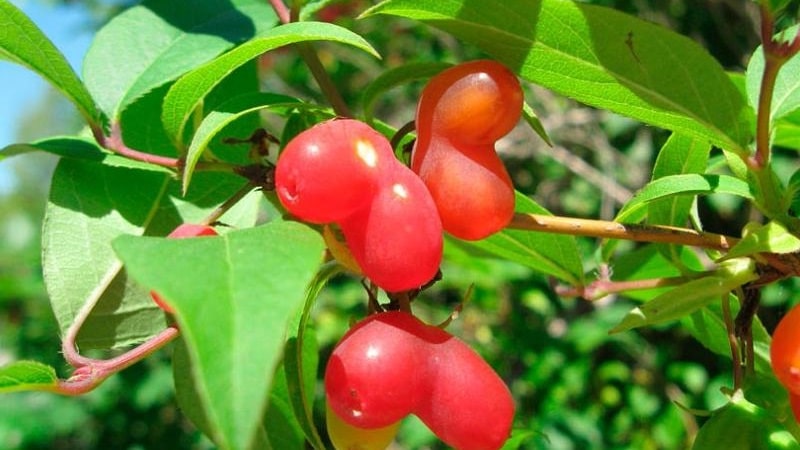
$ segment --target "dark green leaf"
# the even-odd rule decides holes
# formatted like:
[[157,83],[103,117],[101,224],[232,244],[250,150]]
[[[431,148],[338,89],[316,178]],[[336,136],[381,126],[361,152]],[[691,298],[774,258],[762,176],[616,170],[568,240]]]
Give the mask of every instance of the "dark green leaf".
[[[0,57],[25,66],[32,70],[50,83],[76,105],[80,113],[90,123],[97,123],[99,114],[94,101],[86,88],[63,55],[32,21],[26,15],[7,0],[0,0]],[[11,85],[4,88],[11,89]]]
[[279,26],[241,45],[180,78],[171,88],[164,99],[162,118],[164,128],[174,143],[179,143],[188,119],[211,89],[231,72],[245,63],[270,50],[294,43],[317,40],[333,41],[350,45],[363,50],[377,57],[377,52],[360,36],[344,28],[332,24],[312,22],[298,22]]
[[[158,172],[110,166],[86,160],[62,159],[54,172],[43,232],[43,272],[53,310],[63,334],[73,322],[84,304],[98,302],[77,338],[81,349],[121,347],[139,342],[162,330],[166,324],[164,315],[154,304],[147,291],[129,281],[111,247],[111,240],[122,234],[140,234],[166,235],[180,222],[198,222],[243,185],[240,178],[229,175],[206,173],[199,177],[186,197],[181,196],[179,183],[169,175]],[[250,226],[255,222],[258,195],[250,196],[221,219],[233,225]]]
[[[553,276],[573,285],[581,285],[583,278],[583,269],[575,237],[550,233],[513,230],[507,228],[483,240],[464,244],[468,246],[472,246],[492,254],[518,263],[545,274]],[[520,213],[545,214],[551,214],[529,198],[517,192],[516,199],[516,211]]]
[[476,0],[388,0],[367,11],[364,15],[391,14],[428,23],[478,47],[528,80],[593,106],[606,109],[716,145],[739,154],[745,154],[751,137],[753,113],[717,61],[693,41],[656,25],[610,9],[581,3],[556,0],[510,0],[499,3]]
[[276,366],[281,359],[288,322],[301,306],[306,288],[322,259],[324,245],[320,236],[308,227],[292,222],[271,222],[266,225],[232,232],[222,236],[191,239],[171,239],[123,236],[115,240],[114,248],[123,260],[129,273],[144,286],[157,291],[175,309],[178,322],[188,348],[197,387],[215,441],[224,449],[246,449],[253,442],[266,406],[267,395]]
[[167,83],[239,43],[271,28],[277,21],[275,14],[266,2],[258,0],[234,0],[215,2],[196,0],[175,0],[168,2],[152,0],[133,7],[116,16],[98,32],[84,62],[84,73],[87,84],[101,108],[114,119],[130,104],[145,94]]
[[54,368],[35,361],[17,361],[10,364],[0,367],[0,393],[28,390],[47,390],[55,388],[58,379]]

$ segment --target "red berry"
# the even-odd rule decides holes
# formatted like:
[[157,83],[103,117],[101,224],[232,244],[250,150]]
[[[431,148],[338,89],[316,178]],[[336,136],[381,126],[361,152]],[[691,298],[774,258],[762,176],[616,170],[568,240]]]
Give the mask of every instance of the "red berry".
[[790,405],[795,419],[800,424],[800,395],[790,391],[789,394]]
[[483,146],[462,146],[458,151],[454,151],[450,143],[443,138],[436,137],[430,143],[424,161],[417,167],[417,172],[428,188],[440,215],[444,230],[456,237],[467,240],[476,240],[484,238],[504,228],[512,218],[515,205],[513,184],[501,160],[492,149],[488,149]]
[[424,88],[418,104],[416,124],[418,134],[426,136],[433,134],[446,137],[460,143],[471,144],[491,144],[512,130],[520,118],[524,99],[520,84],[514,73],[503,65],[493,60],[478,60],[457,65],[442,72],[431,79]]
[[418,288],[430,281],[437,273],[442,257],[443,242],[441,221],[431,196],[423,182],[408,168],[398,163],[388,172],[371,204],[342,221],[340,225],[351,252],[364,274],[378,286],[387,291],[396,292]]
[[489,365],[464,343],[438,327],[427,325],[407,313],[396,311],[372,315],[349,330],[334,350],[326,368],[325,387],[328,405],[343,421],[353,426],[364,428],[382,427],[394,423],[409,414],[415,414],[445,443],[461,450],[495,450],[500,448],[509,436],[514,414],[513,400],[506,386]]
[[400,420],[412,412],[428,390],[429,379],[426,368],[427,347],[420,335],[426,328],[410,314],[392,312],[373,315],[353,326],[340,341],[333,351],[326,367],[324,382],[328,405],[338,416],[351,425],[363,428],[374,428],[387,426]]
[[299,134],[288,143],[278,158],[275,176],[276,193],[281,202],[291,214],[305,221],[315,223],[329,223],[341,220],[369,203],[377,191],[382,172],[396,161],[389,142],[385,137],[362,122],[349,119],[336,119],[321,123]]
[[800,305],[792,308],[779,322],[773,333],[770,350],[770,355],[773,371],[780,382],[791,392],[800,395]]
[[412,157],[412,169],[418,173],[430,190],[441,216],[444,230],[458,238],[472,240],[484,238],[500,230],[510,222],[514,209],[514,191],[510,177],[494,149],[494,142],[511,130],[518,121],[522,112],[523,95],[519,82],[511,71],[495,61],[480,60],[453,67],[432,78],[424,89],[418,105],[416,121],[417,137]]
[[[218,234],[212,226],[184,223],[174,229],[166,238],[189,238],[203,236],[214,236]],[[152,290],[150,294],[157,305],[163,310],[168,313],[174,313],[172,307],[167,304],[162,297]]]

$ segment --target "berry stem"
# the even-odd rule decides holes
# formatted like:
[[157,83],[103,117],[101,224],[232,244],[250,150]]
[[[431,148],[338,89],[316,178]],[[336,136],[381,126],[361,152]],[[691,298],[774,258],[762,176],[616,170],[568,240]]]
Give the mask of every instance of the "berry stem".
[[[295,47],[306,64],[324,96],[325,96],[338,116],[345,117],[350,117],[352,116],[346,103],[340,94],[335,84],[328,74],[312,45],[305,43],[296,43]],[[270,4],[275,11],[281,23],[285,24],[298,19],[298,17],[293,17],[292,11],[289,10],[283,0],[269,0]],[[298,15],[296,12],[294,16]]]
[[731,352],[733,375],[733,391],[739,390],[742,386],[743,375],[741,355],[739,344],[735,331],[734,321],[731,312],[730,303],[731,299],[730,292],[722,297],[722,309],[724,321]]
[[738,239],[723,235],[670,226],[631,224],[623,224],[618,222],[523,213],[516,213],[507,228],[512,229],[531,231],[540,231],[552,233],[647,242],[669,243],[721,250],[728,250],[737,243]]
[[181,160],[177,158],[151,154],[133,149],[124,144],[122,137],[121,129],[119,123],[112,124],[111,133],[109,136],[99,135],[95,134],[95,139],[99,138],[98,143],[105,148],[113,152],[131,159],[161,166],[178,169],[182,166]]
[[59,380],[51,390],[57,393],[65,395],[78,395],[86,393],[92,390],[110,376],[132,365],[150,355],[167,344],[179,335],[179,330],[175,325],[171,325],[160,333],[129,351],[108,360],[99,360],[81,357],[84,363],[75,370],[71,377],[65,380]]
[[209,214],[200,224],[203,225],[211,225],[218,221],[222,216],[255,188],[255,186],[249,182],[236,192],[222,204]]
[[592,301],[599,300],[611,294],[635,290],[641,290],[681,285],[691,279],[687,277],[680,276],[678,277],[672,277],[648,279],[623,281],[614,281],[602,279],[596,280],[584,286],[573,287],[557,286],[554,291],[560,296],[565,297],[581,297],[587,300]]

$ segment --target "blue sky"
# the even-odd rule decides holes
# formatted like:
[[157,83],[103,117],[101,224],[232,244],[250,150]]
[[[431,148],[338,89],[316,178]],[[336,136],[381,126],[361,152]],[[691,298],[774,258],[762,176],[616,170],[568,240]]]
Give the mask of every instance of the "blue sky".
[[[18,7],[31,18],[65,55],[68,61],[79,74],[81,62],[90,44],[92,34],[87,27],[88,16],[86,10],[81,5],[60,6],[46,4],[41,0],[11,0],[11,3]],[[27,105],[35,105],[44,94],[47,87],[46,83],[34,73],[23,67],[0,59],[0,149],[16,141],[15,131],[17,127],[17,119],[26,109]],[[13,158],[0,162],[0,193],[9,189],[14,183],[9,167],[14,162]]]

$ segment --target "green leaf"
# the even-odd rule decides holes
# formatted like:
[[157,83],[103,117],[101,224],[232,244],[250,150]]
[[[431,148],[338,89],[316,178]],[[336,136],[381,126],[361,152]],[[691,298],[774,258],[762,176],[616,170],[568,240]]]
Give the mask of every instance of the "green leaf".
[[800,251],[800,240],[790,232],[781,224],[777,222],[772,221],[766,224],[754,224],[745,228],[743,236],[741,240],[728,251],[720,261],[740,257],[748,256],[759,253],[770,253],[785,254]]
[[[672,134],[659,152],[653,169],[652,180],[674,175],[689,174],[700,174],[705,171],[710,151],[710,145],[698,141],[678,134]],[[647,207],[648,223],[676,226],[684,225],[688,218],[689,212],[693,202],[693,198],[685,196],[677,196],[669,198],[650,202]]]
[[337,264],[323,266],[309,286],[301,313],[296,324],[292,324],[289,330],[289,337],[285,354],[284,367],[290,403],[294,411],[294,416],[299,424],[306,438],[311,444],[313,448],[325,448],[314,422],[313,410],[319,354],[315,335],[309,323],[311,312],[321,291],[330,279],[342,271],[342,267]]
[[795,111],[795,112],[787,115],[781,119],[775,122],[774,129],[774,145],[800,150],[800,111]]
[[0,367],[0,393],[28,390],[50,390],[56,387],[58,379],[54,368],[50,366],[34,361],[23,360],[14,362],[10,364]]
[[668,322],[686,316],[744,284],[759,278],[754,272],[754,262],[749,259],[730,260],[722,266],[720,270],[711,275],[690,281],[656,297],[631,311],[622,319],[621,323],[612,329],[610,333],[616,333],[640,327]]
[[116,16],[97,33],[84,61],[84,74],[87,85],[102,109],[115,120],[127,106],[143,95],[173,80],[230,48],[272,27],[278,20],[268,4],[259,0],[236,0],[213,2],[198,0],[175,0],[168,2],[153,0],[133,7]]
[[363,109],[366,122],[371,123],[376,104],[381,95],[394,88],[415,81],[427,79],[452,66],[452,64],[441,62],[413,62],[389,69],[383,72],[368,85],[364,90],[361,96],[361,104]]
[[656,25],[607,8],[559,0],[509,0],[501,3],[476,0],[388,0],[368,10],[364,15],[389,14],[422,21],[475,45],[528,80],[590,105],[631,117],[646,123],[681,133],[744,155],[751,137],[753,113],[717,61],[693,41]]
[[185,192],[188,188],[197,162],[208,147],[214,137],[228,125],[243,116],[264,109],[286,110],[307,105],[295,98],[277,94],[255,92],[255,93],[241,95],[221,104],[205,117],[195,132],[187,153],[182,183]]
[[796,441],[767,411],[749,402],[742,396],[741,391],[732,398],[730,403],[715,412],[699,431],[692,446],[692,450],[717,450],[721,449],[740,450],[793,450],[800,449],[800,445]]
[[[574,285],[582,285],[583,277],[583,268],[575,238],[571,236],[561,235],[550,233],[515,230],[507,228],[483,240],[464,244],[523,265],[545,274],[553,276]],[[545,214],[550,215],[550,213],[523,194],[516,193],[516,211],[520,213]]]
[[[99,114],[91,95],[63,55],[33,22],[21,11],[7,0],[0,0],[0,57],[22,65],[32,70],[50,83],[76,105],[81,115],[90,123],[97,123]],[[9,85],[6,89],[13,88]]]
[[174,84],[165,97],[162,116],[164,128],[174,143],[178,144],[186,124],[193,112],[212,88],[236,68],[266,52],[286,45],[300,42],[318,40],[332,41],[347,44],[363,50],[377,57],[377,52],[360,36],[344,28],[332,24],[312,22],[297,22],[279,26],[239,46],[182,77]]
[[115,167],[122,167],[160,172],[168,174],[173,174],[168,168],[130,159],[112,153],[99,146],[94,140],[79,137],[65,136],[63,137],[52,137],[30,143],[10,145],[0,150],[0,160],[9,157],[37,151],[42,151],[62,157],[80,159]]
[[191,239],[174,239],[122,236],[114,241],[114,247],[131,275],[144,286],[157,291],[176,310],[176,317],[188,348],[196,383],[215,440],[223,449],[248,449],[256,434],[266,405],[267,394],[276,367],[281,358],[288,323],[302,303],[305,290],[322,260],[324,244],[318,233],[303,225],[292,222],[271,222],[266,225],[232,232],[222,236]]
[[622,209],[617,215],[615,221],[625,223],[637,222],[642,219],[650,202],[679,195],[692,195],[729,194],[749,199],[753,198],[748,184],[740,179],[724,175],[692,174],[666,176],[656,179],[643,187]]
[[[196,179],[192,189],[186,197],[181,196],[179,183],[169,175],[158,172],[111,166],[81,159],[61,159],[54,173],[46,211],[42,237],[44,278],[54,313],[63,335],[73,322],[86,302],[97,303],[77,338],[81,349],[122,347],[140,342],[162,330],[166,324],[164,314],[154,304],[148,291],[130,282],[111,248],[111,240],[122,234],[140,234],[166,235],[180,222],[199,222],[244,184],[240,178],[230,175],[205,173]],[[250,195],[220,220],[231,225],[250,226],[255,222],[259,195]]]
[[[786,62],[781,68],[777,76],[770,109],[771,113],[770,120],[774,122],[800,109],[800,52]],[[746,71],[746,84],[749,101],[754,108],[758,106],[764,67],[764,55],[763,46],[759,46],[752,55]],[[785,36],[793,36],[800,31],[800,27],[796,26],[784,31]]]

